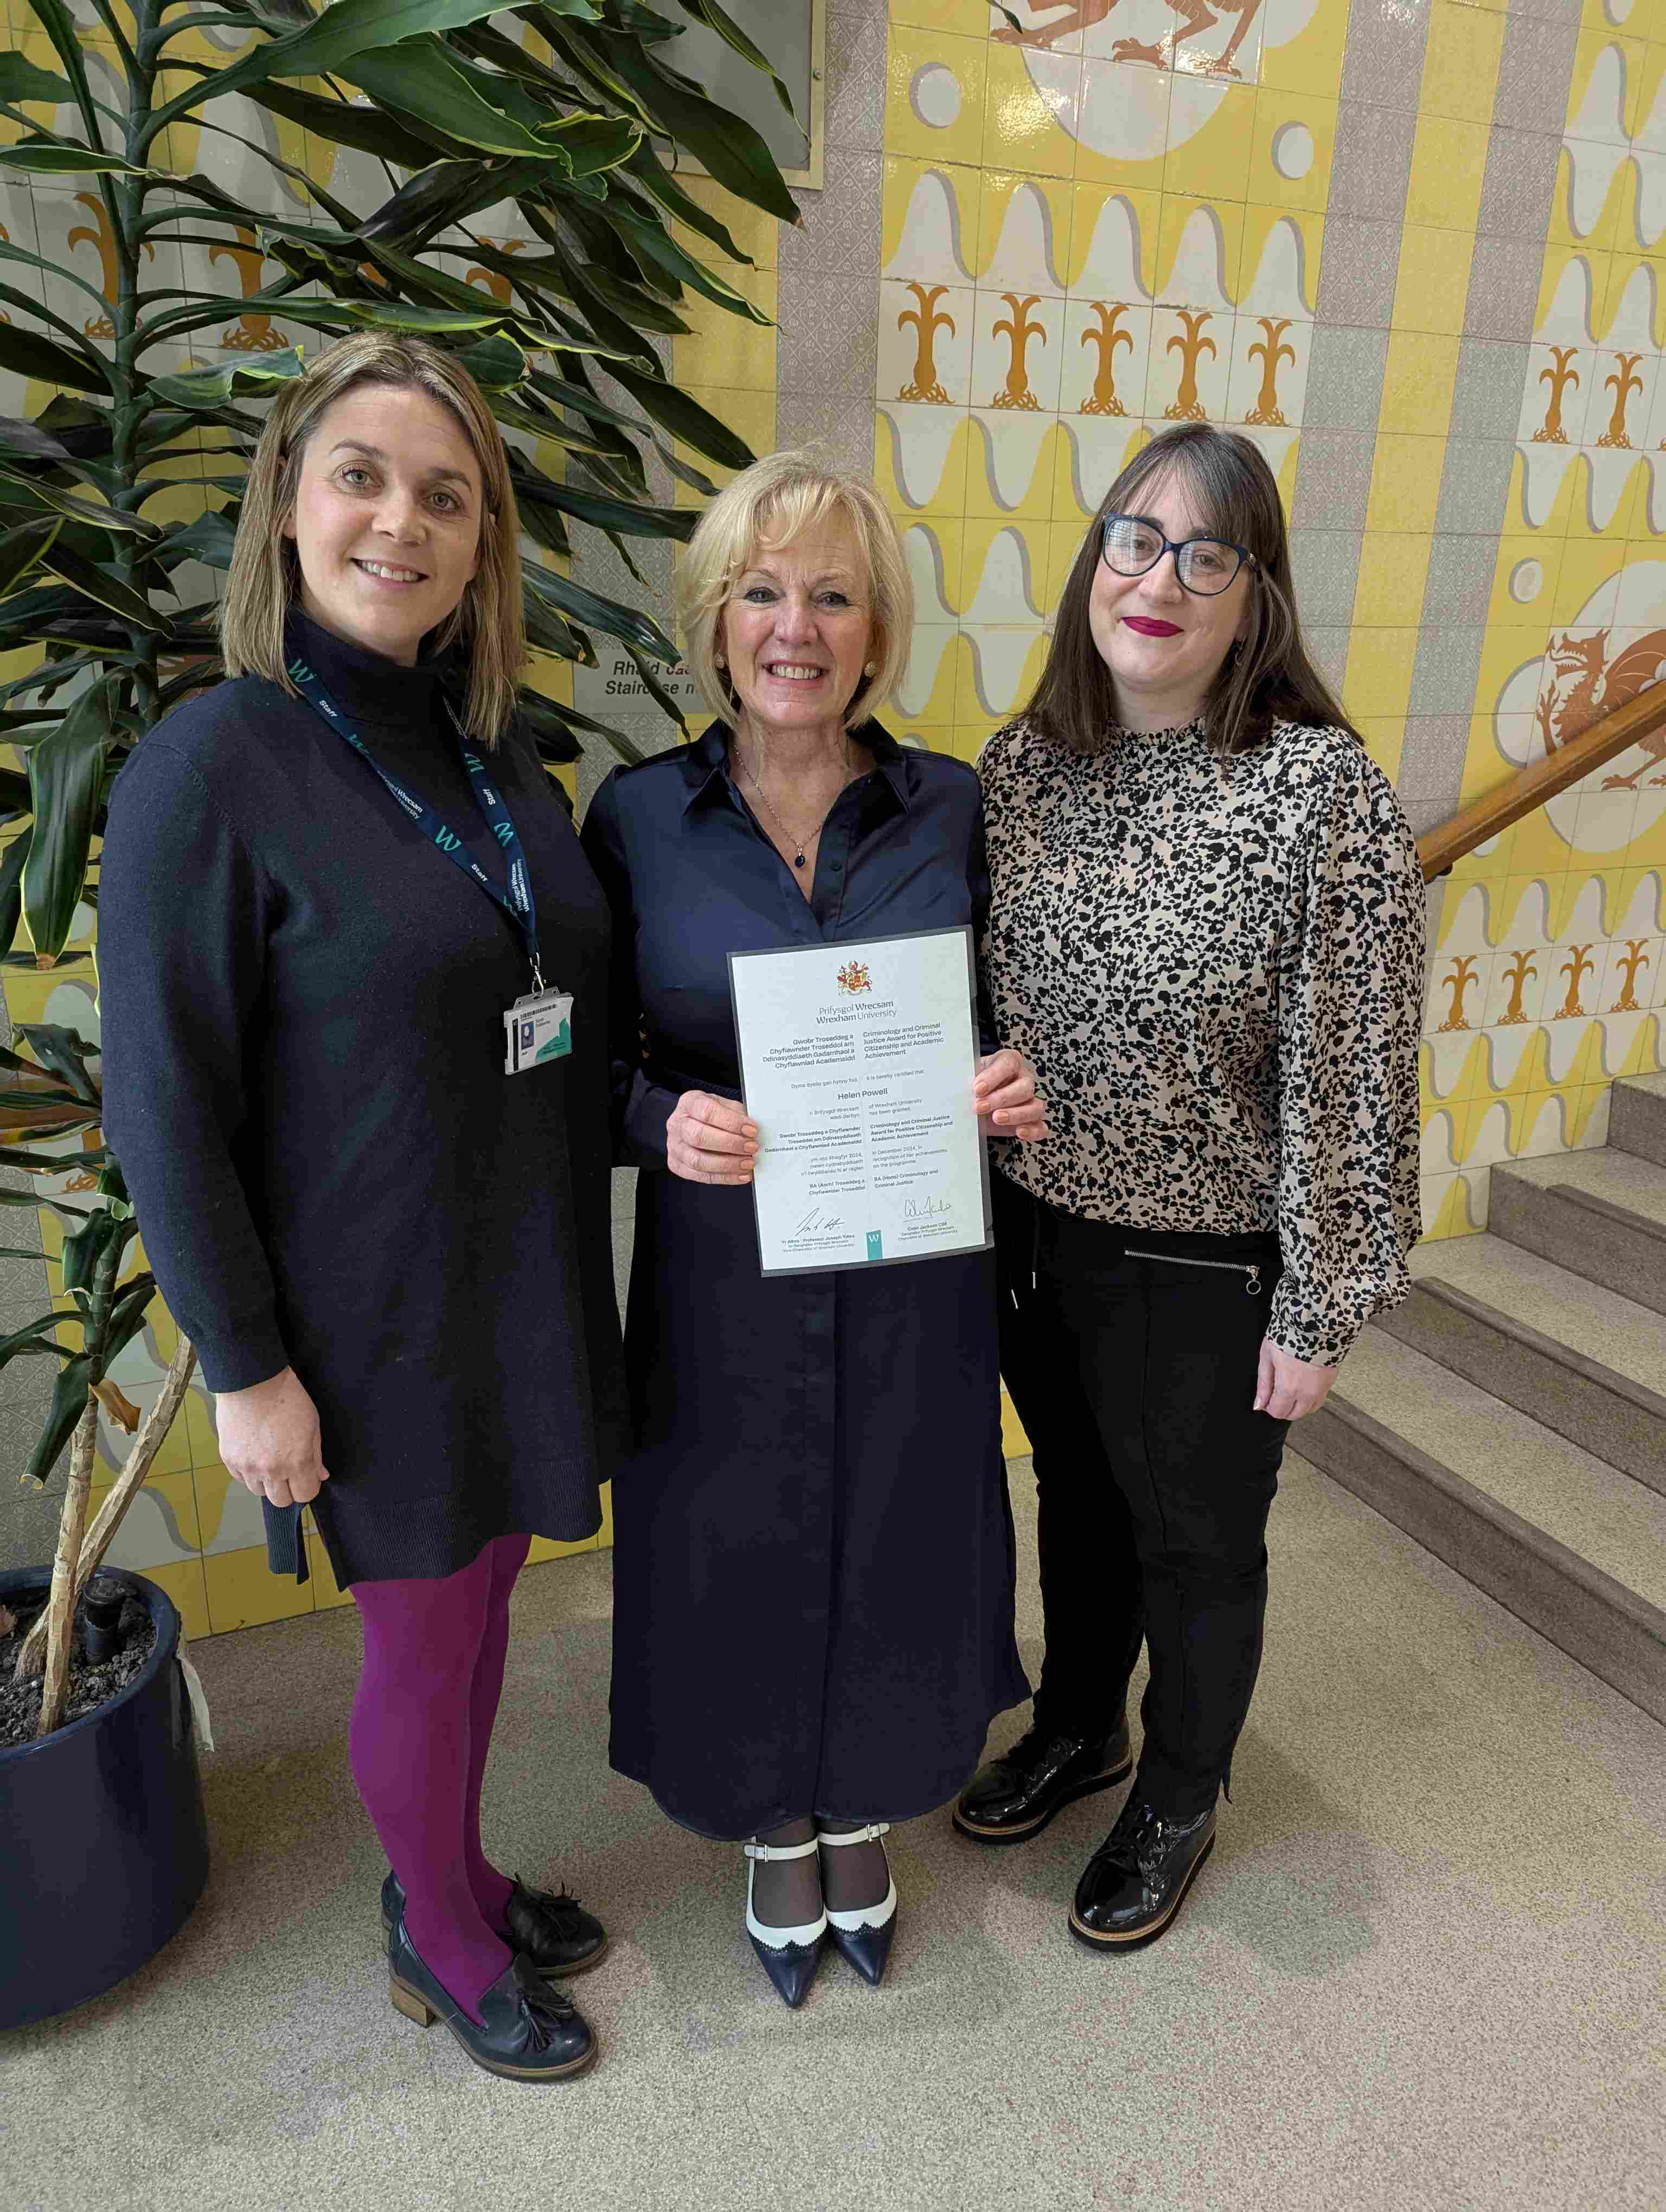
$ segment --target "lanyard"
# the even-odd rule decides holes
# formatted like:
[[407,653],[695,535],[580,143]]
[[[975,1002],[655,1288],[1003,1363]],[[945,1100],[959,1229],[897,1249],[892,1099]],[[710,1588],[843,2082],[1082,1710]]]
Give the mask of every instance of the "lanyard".
[[474,880],[516,924],[522,935],[531,968],[534,992],[545,990],[539,963],[535,903],[523,850],[507,806],[495,786],[488,781],[484,763],[459,736],[462,759],[477,805],[496,842],[504,849],[508,866],[507,890],[500,890],[465,852],[462,839],[429,806],[389,775],[323,690],[315,672],[299,657],[289,665],[288,672],[306,700],[369,766],[399,805],[437,848]]

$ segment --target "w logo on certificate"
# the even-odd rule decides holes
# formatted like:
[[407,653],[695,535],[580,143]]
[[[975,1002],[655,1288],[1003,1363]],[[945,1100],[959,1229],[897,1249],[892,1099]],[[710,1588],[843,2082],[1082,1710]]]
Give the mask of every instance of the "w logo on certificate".
[[964,927],[865,942],[730,955],[732,997],[746,1110],[761,1132],[753,1182],[762,1272],[769,1274],[890,1265],[988,1249],[990,1238],[987,1153],[972,1101],[978,1047],[971,931]]

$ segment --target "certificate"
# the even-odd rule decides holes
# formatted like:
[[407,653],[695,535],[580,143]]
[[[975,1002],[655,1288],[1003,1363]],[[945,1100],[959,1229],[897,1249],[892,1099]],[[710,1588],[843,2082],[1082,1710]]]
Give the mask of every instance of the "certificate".
[[729,956],[733,1001],[746,1112],[760,1130],[753,1184],[763,1273],[769,1274],[888,1264],[985,1249],[992,1243],[987,1152],[971,1097],[978,1052],[971,930],[964,927],[916,934]]

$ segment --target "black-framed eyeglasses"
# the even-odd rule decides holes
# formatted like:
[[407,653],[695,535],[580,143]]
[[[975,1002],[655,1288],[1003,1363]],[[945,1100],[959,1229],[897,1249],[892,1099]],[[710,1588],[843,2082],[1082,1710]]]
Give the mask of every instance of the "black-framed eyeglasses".
[[1169,540],[1147,518],[1116,514],[1105,519],[1102,526],[1101,557],[1107,567],[1120,576],[1134,577],[1147,572],[1167,553],[1174,554],[1177,576],[1183,587],[1197,595],[1214,595],[1229,587],[1244,565],[1255,566],[1256,556],[1246,547],[1208,537],[1196,537],[1177,543]]

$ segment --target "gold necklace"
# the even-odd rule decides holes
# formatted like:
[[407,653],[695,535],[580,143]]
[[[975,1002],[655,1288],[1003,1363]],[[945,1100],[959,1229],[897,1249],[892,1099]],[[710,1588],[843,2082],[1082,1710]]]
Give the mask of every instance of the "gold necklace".
[[800,871],[806,866],[806,846],[819,836],[844,789],[848,787],[854,774],[848,732],[844,733],[844,776],[838,791],[823,816],[810,831],[801,836],[789,830],[769,799],[756,770],[743,760],[741,763],[747,779],[767,816],[794,850],[793,866]]

